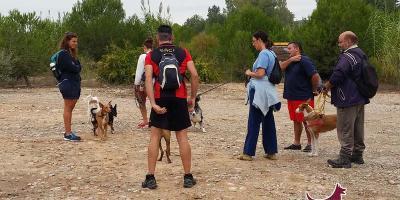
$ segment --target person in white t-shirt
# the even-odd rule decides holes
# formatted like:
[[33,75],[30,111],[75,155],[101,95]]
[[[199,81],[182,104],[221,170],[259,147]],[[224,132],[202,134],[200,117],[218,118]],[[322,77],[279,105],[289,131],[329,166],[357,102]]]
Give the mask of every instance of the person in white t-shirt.
[[152,50],[153,42],[152,38],[149,38],[144,41],[143,45],[143,49],[144,53],[139,56],[135,75],[134,87],[134,91],[135,97],[137,102],[142,116],[142,121],[136,126],[139,128],[148,128],[149,122],[147,115],[146,102],[146,98],[147,96],[145,92],[144,85],[144,80],[145,82],[144,75],[144,67],[146,54]]

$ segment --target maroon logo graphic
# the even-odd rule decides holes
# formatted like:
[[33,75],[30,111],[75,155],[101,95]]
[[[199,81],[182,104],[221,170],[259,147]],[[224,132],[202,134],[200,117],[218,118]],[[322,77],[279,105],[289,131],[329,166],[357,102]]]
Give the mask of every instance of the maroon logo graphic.
[[[320,200],[342,200],[342,195],[346,195],[346,188],[344,188],[338,183],[337,183],[335,188],[333,192],[329,197],[322,199]],[[306,195],[306,199],[309,200],[316,200],[318,199],[313,199],[307,192]]]

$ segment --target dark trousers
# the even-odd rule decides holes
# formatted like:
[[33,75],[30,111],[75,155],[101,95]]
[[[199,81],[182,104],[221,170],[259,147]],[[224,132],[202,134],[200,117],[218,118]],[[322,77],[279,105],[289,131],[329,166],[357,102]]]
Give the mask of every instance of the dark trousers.
[[252,105],[254,97],[254,92],[253,88],[250,92],[250,101],[248,123],[248,127],[246,139],[245,141],[243,153],[250,156],[254,156],[257,144],[260,127],[260,124],[262,124],[262,141],[264,149],[265,154],[273,154],[277,153],[277,143],[276,130],[274,118],[273,114],[273,110],[271,107],[268,112],[266,116],[264,116],[260,109],[257,108]]
[[344,156],[348,156],[355,155],[361,156],[365,148],[364,139],[364,105],[358,105],[354,106],[345,108],[337,108],[337,130],[338,138],[340,142],[341,146],[340,155]]

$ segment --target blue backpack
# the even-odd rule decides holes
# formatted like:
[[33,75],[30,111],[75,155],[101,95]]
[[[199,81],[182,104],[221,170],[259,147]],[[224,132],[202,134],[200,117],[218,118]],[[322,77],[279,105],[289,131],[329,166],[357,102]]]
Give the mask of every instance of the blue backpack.
[[59,50],[59,51],[53,54],[50,58],[50,70],[51,70],[53,75],[56,79],[59,82],[61,78],[61,70],[59,64],[59,54],[63,51],[65,50]]

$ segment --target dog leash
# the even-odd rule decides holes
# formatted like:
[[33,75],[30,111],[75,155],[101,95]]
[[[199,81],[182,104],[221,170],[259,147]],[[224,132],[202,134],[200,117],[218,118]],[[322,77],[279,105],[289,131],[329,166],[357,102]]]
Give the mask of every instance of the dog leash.
[[227,84],[229,82],[225,82],[225,83],[220,84],[209,89],[205,91],[198,94],[196,95],[199,96],[209,92],[222,86]]
[[315,106],[315,111],[319,114],[324,114],[325,112],[325,103],[329,101],[325,100],[328,98],[326,97],[331,97],[326,93],[320,93],[317,98],[317,100]]

